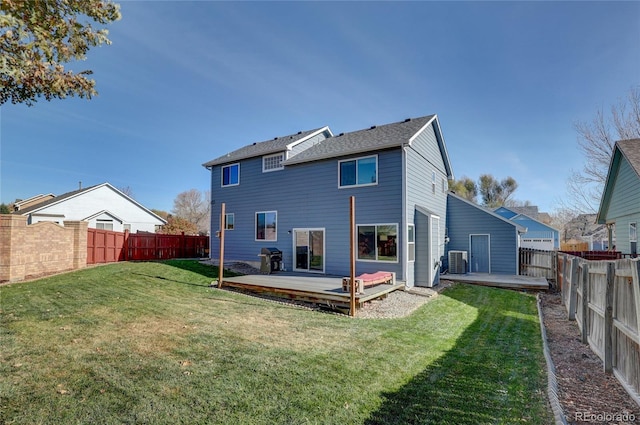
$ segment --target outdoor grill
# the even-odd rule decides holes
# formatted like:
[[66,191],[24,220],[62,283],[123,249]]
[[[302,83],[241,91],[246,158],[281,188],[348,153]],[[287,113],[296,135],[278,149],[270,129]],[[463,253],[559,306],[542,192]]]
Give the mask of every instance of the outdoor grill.
[[266,247],[261,249],[260,258],[261,256],[261,264],[260,271],[263,273],[270,274],[274,271],[278,271],[281,270],[282,252],[276,248],[270,247],[271,248]]

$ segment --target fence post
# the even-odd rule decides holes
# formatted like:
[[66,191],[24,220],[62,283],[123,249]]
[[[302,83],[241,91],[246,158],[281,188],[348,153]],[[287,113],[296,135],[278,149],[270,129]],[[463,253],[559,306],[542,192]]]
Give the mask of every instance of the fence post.
[[124,253],[123,258],[124,261],[128,261],[129,255],[129,237],[130,231],[127,229],[125,229],[124,234],[123,249]]
[[579,258],[574,256],[571,260],[570,275],[570,288],[569,292],[568,313],[568,320],[575,320],[577,299],[578,275],[578,266]]
[[611,373],[613,369],[613,346],[614,342],[613,313],[614,282],[615,280],[615,263],[610,261],[611,262],[607,262],[605,307],[604,334],[604,371],[607,373]]
[[633,287],[633,291],[634,303],[636,311],[636,328],[640,334],[640,262],[639,258],[631,261],[632,276],[632,280],[631,284]]
[[582,272],[581,276],[582,294],[582,334],[581,339],[582,343],[586,344],[588,343],[589,329],[589,322],[588,318],[589,308],[589,301],[590,297],[589,290],[589,262],[582,260]]

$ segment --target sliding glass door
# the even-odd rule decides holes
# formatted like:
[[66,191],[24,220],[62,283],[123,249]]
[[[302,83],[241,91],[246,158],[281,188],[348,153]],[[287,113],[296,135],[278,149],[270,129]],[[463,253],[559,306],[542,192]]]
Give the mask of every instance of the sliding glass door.
[[295,258],[294,263],[294,270],[301,271],[323,273],[325,265],[324,250],[325,252],[324,235],[324,229],[294,229],[293,233]]

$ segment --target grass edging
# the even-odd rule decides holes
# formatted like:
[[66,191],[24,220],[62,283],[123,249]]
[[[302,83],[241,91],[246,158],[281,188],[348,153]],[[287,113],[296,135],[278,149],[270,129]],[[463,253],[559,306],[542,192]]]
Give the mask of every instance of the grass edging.
[[547,366],[548,383],[548,387],[547,391],[549,400],[554,416],[556,425],[568,425],[563,411],[559,401],[557,380],[555,372],[555,367],[550,352],[543,317],[543,312],[541,306],[541,298],[539,293],[536,297],[537,299],[537,305],[541,331],[541,335],[543,346],[543,351]]

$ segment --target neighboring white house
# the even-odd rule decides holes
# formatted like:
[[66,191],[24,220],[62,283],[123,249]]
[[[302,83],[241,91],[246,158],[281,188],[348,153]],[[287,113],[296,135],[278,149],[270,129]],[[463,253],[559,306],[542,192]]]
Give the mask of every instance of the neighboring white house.
[[88,228],[93,228],[117,231],[129,230],[131,232],[155,232],[157,227],[166,224],[165,220],[160,217],[108,183],[104,183],[49,198],[25,208],[18,207],[14,214],[28,216],[28,225],[44,221],[55,222],[63,226],[65,221],[88,221]]

